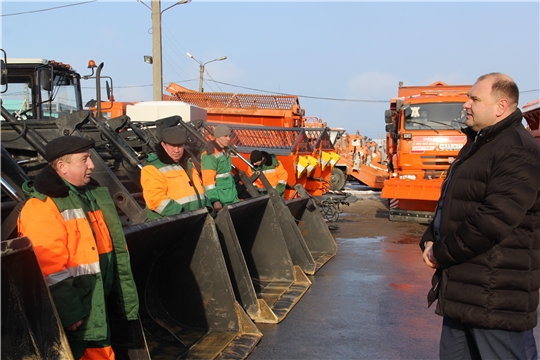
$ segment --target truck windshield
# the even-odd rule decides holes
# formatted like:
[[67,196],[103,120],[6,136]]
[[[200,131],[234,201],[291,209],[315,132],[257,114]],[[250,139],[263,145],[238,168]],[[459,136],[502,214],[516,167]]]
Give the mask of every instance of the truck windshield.
[[437,130],[454,129],[458,130],[466,125],[463,124],[466,119],[462,118],[463,103],[430,103],[426,104],[411,104],[408,108],[404,110],[405,114],[405,130]]
[[29,76],[21,76],[19,77],[13,77],[9,78],[8,89],[2,96],[2,106],[12,114],[17,115],[21,114],[29,118],[33,118],[32,107],[32,98],[31,93],[32,85],[32,78]]
[[[2,96],[2,104],[11,114],[20,119],[51,119],[60,117],[82,109],[79,94],[79,89],[74,79],[59,72],[55,72],[54,79],[52,85],[52,91],[44,90],[41,84],[35,84],[35,77],[28,75],[8,75],[8,87],[6,92]],[[36,89],[40,89],[40,94],[35,94]]]
[[56,118],[70,114],[81,109],[81,104],[79,104],[78,96],[78,87],[70,77],[63,73],[59,72],[60,73],[55,73],[52,92],[41,89],[42,108],[43,118]]

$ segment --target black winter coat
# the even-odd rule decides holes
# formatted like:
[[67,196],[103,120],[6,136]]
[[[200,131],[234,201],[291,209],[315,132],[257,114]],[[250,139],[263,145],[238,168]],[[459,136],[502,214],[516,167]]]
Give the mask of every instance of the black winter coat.
[[[533,136],[522,126],[522,112],[518,109],[507,118],[476,133],[467,128],[468,141],[450,168],[448,186],[442,209],[440,227],[440,240],[433,244],[434,257],[441,267],[434,276],[442,274],[442,279],[437,288],[438,298],[436,313],[466,323],[489,328],[516,331],[525,331],[536,327],[540,280],[540,146]],[[420,245],[423,251],[425,241],[434,239],[434,225],[432,221],[423,237]]]

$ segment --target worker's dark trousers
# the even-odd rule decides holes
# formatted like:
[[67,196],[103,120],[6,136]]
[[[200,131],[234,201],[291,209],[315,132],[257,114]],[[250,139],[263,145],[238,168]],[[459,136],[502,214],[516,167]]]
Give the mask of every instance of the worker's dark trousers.
[[462,323],[460,321],[444,317],[440,345],[440,360],[453,360],[480,359],[484,360],[499,359],[508,359],[537,360],[537,351],[533,331],[518,332],[502,330],[490,329]]

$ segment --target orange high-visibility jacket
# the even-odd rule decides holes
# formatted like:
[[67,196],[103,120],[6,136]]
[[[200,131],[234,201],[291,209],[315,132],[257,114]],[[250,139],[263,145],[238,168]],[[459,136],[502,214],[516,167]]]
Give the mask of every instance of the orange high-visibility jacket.
[[[76,331],[67,333],[69,341],[99,341],[107,338],[108,327],[106,313],[107,299],[107,290],[118,289],[112,292],[121,296],[117,300],[124,317],[129,320],[138,319],[138,297],[130,266],[124,234],[113,202],[106,188],[87,185],[86,197],[91,198],[94,205],[83,204],[77,190],[64,184],[67,193],[57,197],[50,197],[37,190],[30,181],[23,185],[24,192],[29,198],[21,212],[18,223],[20,236],[28,236],[32,243],[40,266],[52,296],[63,326],[69,326],[82,319],[83,323]],[[100,264],[102,260],[111,261],[114,256],[114,270],[118,274],[102,274]],[[40,175],[58,180],[61,188],[63,180],[48,166]]]
[[[277,159],[275,155],[271,154],[271,165],[262,164],[258,169],[262,171],[272,187],[276,189],[280,196],[283,196],[287,184],[288,174],[284,166]],[[262,182],[258,179],[252,183],[261,191],[265,191],[265,188]],[[246,174],[250,176],[254,173],[251,167],[248,167]]]
[[[151,153],[148,157],[147,163],[143,168],[141,172],[141,185],[143,189],[143,196],[147,206],[148,212],[148,220],[154,219],[177,214],[183,211],[188,211],[203,208],[207,205],[211,206],[207,201],[200,176],[195,167],[188,161],[188,169],[186,170],[178,164],[166,164],[160,160],[157,154]],[[187,171],[191,172],[191,179],[188,175]]]

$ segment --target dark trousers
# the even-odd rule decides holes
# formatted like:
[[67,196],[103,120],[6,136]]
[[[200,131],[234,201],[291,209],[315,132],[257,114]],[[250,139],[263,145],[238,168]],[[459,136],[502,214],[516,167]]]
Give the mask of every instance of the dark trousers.
[[537,351],[534,337],[532,329],[524,332],[520,332],[492,329],[462,323],[462,322],[444,316],[440,345],[440,359],[444,360],[489,359],[508,359],[537,360]]

